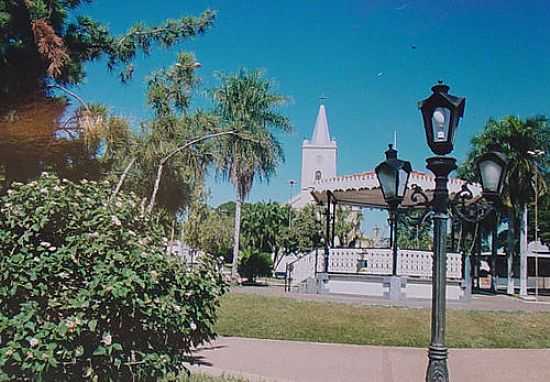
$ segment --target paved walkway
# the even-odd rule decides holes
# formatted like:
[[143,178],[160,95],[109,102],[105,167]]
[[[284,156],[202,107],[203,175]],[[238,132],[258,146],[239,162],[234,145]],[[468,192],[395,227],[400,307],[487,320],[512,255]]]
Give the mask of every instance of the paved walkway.
[[[201,348],[195,359],[202,364],[191,369],[194,371],[217,375],[223,374],[244,376],[252,382],[260,381],[289,382],[424,382],[427,360],[426,349],[329,344],[287,341],[265,340],[225,337],[217,340],[208,346]],[[474,381],[493,382],[550,382],[550,349],[541,350],[475,349],[450,349],[449,366],[450,378],[451,382],[470,382]]]
[[[385,306],[399,306],[411,308],[431,308],[431,299],[414,299],[410,298],[396,303],[380,297],[373,297],[332,294],[328,295],[308,294],[292,292],[286,293],[283,287],[275,286],[264,287],[250,286],[232,287],[232,293],[256,294],[270,296],[276,296],[308,301],[329,302],[344,303],[362,305]],[[526,301],[514,296],[510,296],[502,294],[496,295],[481,295],[477,294],[472,296],[471,302],[451,301],[450,299],[447,303],[447,309],[479,310],[494,311],[550,311],[550,296],[539,296],[539,301]]]

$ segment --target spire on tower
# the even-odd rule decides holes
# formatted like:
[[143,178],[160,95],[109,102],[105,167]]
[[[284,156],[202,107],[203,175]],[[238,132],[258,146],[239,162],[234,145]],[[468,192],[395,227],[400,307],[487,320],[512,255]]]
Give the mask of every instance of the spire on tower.
[[314,129],[311,141],[310,143],[316,145],[327,145],[332,144],[329,131],[328,122],[326,114],[325,106],[321,103],[319,110]]

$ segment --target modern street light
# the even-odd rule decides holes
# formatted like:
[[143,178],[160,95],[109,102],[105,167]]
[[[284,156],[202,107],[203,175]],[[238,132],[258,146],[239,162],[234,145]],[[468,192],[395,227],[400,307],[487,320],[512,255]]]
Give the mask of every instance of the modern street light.
[[384,198],[390,210],[390,220],[392,224],[392,247],[393,253],[392,276],[397,276],[397,230],[398,208],[404,197],[407,189],[408,180],[412,169],[410,162],[401,160],[397,158],[397,150],[393,149],[393,145],[391,143],[386,153],[386,160],[378,165],[375,169],[376,174],[383,193]]
[[[538,211],[538,171],[535,171],[534,178],[534,185],[535,190],[534,194],[535,198],[534,214],[535,226],[534,239],[535,237],[535,243],[538,243]],[[538,248],[535,252],[535,280],[536,278],[535,287],[535,299],[539,300],[538,299]],[[539,149],[533,150],[535,151],[529,150],[527,153],[532,157],[537,159],[545,155],[544,151]]]
[[288,181],[290,182],[289,183],[290,195],[288,205],[288,220],[289,230],[293,229],[292,228],[292,199],[294,195],[294,187],[296,183],[296,181],[292,179]]
[[506,173],[506,158],[495,150],[481,156],[476,162],[482,183],[483,199],[473,201],[473,194],[466,183],[450,203],[447,185],[449,174],[456,169],[456,158],[445,156],[453,151],[454,136],[464,112],[465,98],[448,94],[449,87],[441,82],[432,87],[432,96],[418,103],[423,119],[428,145],[437,156],[427,159],[427,167],[435,174],[435,188],[432,201],[418,186],[413,187],[411,198],[417,205],[426,207],[428,212],[432,212],[434,241],[433,246],[431,341],[428,352],[429,360],[426,377],[427,382],[448,382],[449,378],[447,365],[448,351],[445,343],[446,279],[447,247],[447,225],[450,207],[462,220],[479,222],[496,211],[496,204]]

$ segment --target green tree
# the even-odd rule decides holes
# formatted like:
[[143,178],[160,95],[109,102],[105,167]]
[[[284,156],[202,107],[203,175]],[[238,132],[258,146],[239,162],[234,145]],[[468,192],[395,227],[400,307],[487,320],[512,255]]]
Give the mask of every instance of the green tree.
[[397,237],[398,235],[397,243],[399,248],[406,249],[427,250],[431,250],[433,242],[431,228],[430,224],[421,224],[417,225],[413,223],[413,219],[403,214],[398,216],[398,224]]
[[353,242],[360,238],[360,228],[362,219],[362,215],[360,211],[352,210],[352,208],[347,206],[337,206],[336,211],[336,218],[334,230],[335,230],[335,236],[340,240],[340,246],[345,247],[349,246]]
[[274,202],[257,202],[259,203],[244,204],[243,209],[241,225],[242,246],[245,248],[251,248],[263,252],[274,254],[274,263],[277,263],[277,259],[280,250],[283,244],[282,240],[285,233],[284,229],[289,226],[289,221],[290,215],[288,206]]
[[[125,138],[114,133],[123,132],[118,128],[123,125],[117,120],[112,127],[104,112],[88,104],[69,88],[80,83],[86,76],[86,64],[102,58],[106,61],[108,70],[117,72],[122,81],[128,81],[132,76],[134,59],[139,52],[147,56],[151,54],[154,46],[169,48],[180,42],[203,33],[213,25],[214,13],[208,10],[197,17],[185,17],[166,21],[153,27],[138,23],[121,35],[113,35],[106,26],[88,16],[78,14],[79,6],[93,0],[66,0],[60,1],[38,0],[28,1],[6,0],[0,3],[0,164],[4,169],[5,183],[27,180],[38,175],[45,165],[58,169],[62,168],[72,175],[88,172],[87,176],[103,172],[96,160],[97,154],[104,152],[105,146],[91,144],[94,138],[101,137],[103,142],[111,138]],[[68,99],[76,100],[78,107],[70,118],[66,119]],[[60,93],[69,98],[57,97]]]
[[207,167],[215,160],[217,155],[224,155],[215,150],[221,146],[213,144],[213,139],[235,132],[220,130],[218,120],[214,114],[200,110],[190,110],[191,99],[197,84],[195,71],[199,66],[192,54],[180,53],[175,64],[170,67],[154,73],[149,79],[147,89],[147,98],[153,112],[153,118],[142,123],[141,132],[135,136],[134,143],[129,149],[123,148],[118,162],[117,171],[123,174],[118,181],[117,190],[123,186],[136,192],[146,201],[148,213],[157,206],[173,215],[178,215],[191,201],[191,196],[196,188],[202,185]]
[[191,206],[191,212],[188,218],[183,225],[183,238],[184,242],[194,248],[199,249],[206,253],[219,257],[221,256],[226,257],[232,246],[233,218],[220,212],[216,209],[209,209],[202,197],[196,197]]
[[[292,226],[289,232],[291,236],[291,240],[295,242],[295,247],[298,252],[305,253],[310,251],[320,246],[323,239],[323,231],[321,215],[318,206],[310,204],[299,210],[294,209],[292,212]],[[286,246],[292,249],[292,244]],[[288,251],[290,254],[291,250]]]
[[247,278],[248,283],[255,283],[258,276],[268,276],[272,274],[273,264],[270,254],[261,252],[255,249],[247,248],[241,252],[238,267],[239,274],[240,274]]
[[[508,116],[501,120],[489,120],[481,133],[475,136],[471,142],[472,146],[465,163],[459,168],[459,176],[468,179],[475,179],[474,162],[479,155],[488,150],[491,144],[497,144],[508,157],[508,174],[504,189],[504,202],[512,224],[509,228],[510,236],[508,249],[509,261],[512,262],[512,255],[515,250],[512,238],[519,239],[520,253],[520,294],[526,295],[527,291],[527,208],[535,192],[542,194],[545,189],[544,176],[548,170],[550,143],[550,128],[547,117],[539,116],[523,119],[513,116]],[[547,153],[542,157],[535,157],[529,153],[539,149]],[[511,286],[511,276],[509,273],[509,293],[513,293]],[[535,176],[539,176],[538,186],[535,190]]]
[[286,102],[287,98],[274,92],[272,82],[264,78],[261,72],[255,71],[247,71],[243,69],[236,75],[221,75],[221,84],[211,92],[221,124],[228,130],[235,131],[244,135],[225,136],[220,142],[221,147],[218,151],[226,154],[218,160],[218,168],[221,174],[234,185],[236,193],[235,224],[232,277],[236,278],[240,244],[240,229],[242,204],[250,192],[255,179],[269,179],[274,173],[278,165],[283,159],[283,153],[282,148],[275,134],[276,131],[288,132],[291,128],[288,118],[279,112],[278,108]]

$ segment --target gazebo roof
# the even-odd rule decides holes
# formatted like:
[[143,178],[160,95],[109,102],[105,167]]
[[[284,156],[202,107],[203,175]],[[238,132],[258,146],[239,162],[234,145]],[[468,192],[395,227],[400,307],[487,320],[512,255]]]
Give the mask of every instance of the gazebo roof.
[[[365,172],[349,175],[333,177],[317,180],[311,190],[311,194],[316,201],[322,204],[326,204],[330,193],[338,204],[377,208],[387,208],[377,177],[374,171]],[[418,185],[431,198],[435,185],[435,178],[432,174],[414,171],[410,175],[408,185],[408,189],[401,207],[410,207],[415,203],[411,200],[412,188],[413,185]],[[462,187],[466,182],[457,178],[449,178],[448,187],[451,195],[460,191]],[[470,187],[475,198],[481,196],[481,185],[474,183]]]

